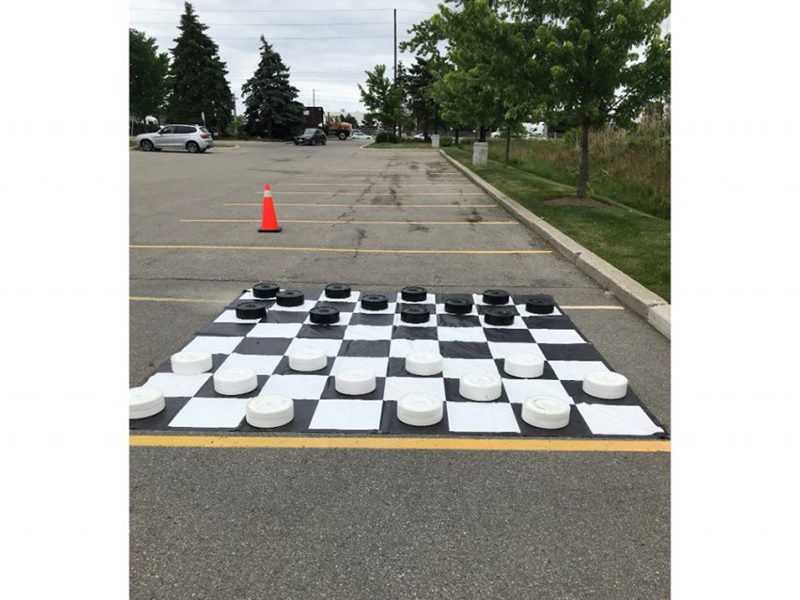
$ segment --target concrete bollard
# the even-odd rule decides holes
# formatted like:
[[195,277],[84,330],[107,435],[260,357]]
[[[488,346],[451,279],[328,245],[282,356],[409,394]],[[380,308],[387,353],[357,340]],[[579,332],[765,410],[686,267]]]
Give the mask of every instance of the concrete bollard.
[[474,142],[473,147],[473,156],[472,165],[486,165],[488,162],[488,142]]
[[431,136],[431,140],[432,148],[439,148],[440,146],[440,135],[438,134],[432,134]]

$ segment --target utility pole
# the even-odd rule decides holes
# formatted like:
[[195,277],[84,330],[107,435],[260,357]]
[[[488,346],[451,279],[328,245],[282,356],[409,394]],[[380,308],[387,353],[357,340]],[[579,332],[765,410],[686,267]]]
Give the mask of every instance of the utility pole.
[[315,89],[312,88],[312,106],[316,106],[315,99]]
[[[393,49],[394,53],[394,85],[397,86],[397,8],[393,9],[394,31],[394,45]],[[399,135],[399,123],[395,125],[395,133]]]

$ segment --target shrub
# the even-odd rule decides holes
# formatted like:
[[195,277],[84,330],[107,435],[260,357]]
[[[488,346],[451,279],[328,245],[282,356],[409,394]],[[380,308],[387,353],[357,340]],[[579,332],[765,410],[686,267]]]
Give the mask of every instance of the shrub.
[[453,145],[453,138],[449,136],[441,136],[440,139],[440,146],[444,147],[448,147]]
[[399,141],[398,136],[391,132],[381,132],[376,135],[375,142],[378,143],[398,143]]

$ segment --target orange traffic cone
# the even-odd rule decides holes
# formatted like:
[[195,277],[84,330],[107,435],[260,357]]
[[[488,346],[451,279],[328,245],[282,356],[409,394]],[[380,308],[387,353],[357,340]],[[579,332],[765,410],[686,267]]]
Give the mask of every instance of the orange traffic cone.
[[264,190],[261,227],[258,232],[279,232],[283,230],[278,225],[272,197],[269,183],[264,185]]

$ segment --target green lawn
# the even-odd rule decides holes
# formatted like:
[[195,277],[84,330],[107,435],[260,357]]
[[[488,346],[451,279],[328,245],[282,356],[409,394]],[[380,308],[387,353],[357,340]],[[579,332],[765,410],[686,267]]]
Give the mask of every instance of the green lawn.
[[471,147],[467,150],[456,147],[444,148],[447,153],[507,195],[578,242],[668,301],[670,300],[670,225],[669,221],[616,205],[590,206],[550,206],[545,201],[560,198],[574,198],[574,188],[510,167],[505,169],[501,162],[490,160],[488,166],[472,166]]

